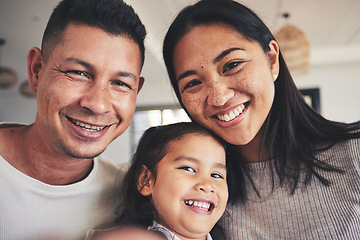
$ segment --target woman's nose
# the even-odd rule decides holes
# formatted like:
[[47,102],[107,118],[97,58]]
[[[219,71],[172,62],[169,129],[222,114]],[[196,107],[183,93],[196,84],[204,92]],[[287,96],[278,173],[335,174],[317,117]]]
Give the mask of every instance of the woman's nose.
[[209,84],[207,94],[207,104],[213,106],[221,106],[225,105],[226,102],[234,96],[234,90],[233,90],[226,85],[228,84],[222,83],[218,80],[216,80]]
[[106,84],[96,83],[94,82],[87,90],[82,97],[81,96],[80,103],[81,107],[86,108],[93,112],[95,114],[103,114],[108,112],[111,111],[112,104],[111,101],[111,95],[109,92],[108,86]]

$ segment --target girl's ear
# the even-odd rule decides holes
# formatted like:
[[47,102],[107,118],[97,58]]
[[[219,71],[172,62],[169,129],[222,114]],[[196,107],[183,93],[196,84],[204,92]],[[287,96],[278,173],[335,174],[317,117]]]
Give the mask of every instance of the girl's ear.
[[151,195],[153,186],[155,182],[154,176],[153,175],[149,169],[144,165],[143,165],[138,179],[137,188],[140,193],[144,196],[148,196]]
[[43,57],[41,52],[39,48],[33,47],[29,52],[27,58],[28,71],[29,85],[30,89],[36,93],[37,91],[39,79],[43,66]]
[[278,44],[275,40],[271,40],[269,43],[269,50],[267,54],[269,59],[271,69],[274,80],[275,82],[279,73],[279,48]]

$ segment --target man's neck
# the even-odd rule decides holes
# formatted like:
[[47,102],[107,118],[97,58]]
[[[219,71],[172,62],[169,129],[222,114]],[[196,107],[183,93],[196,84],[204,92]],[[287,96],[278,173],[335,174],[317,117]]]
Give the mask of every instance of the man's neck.
[[52,185],[66,185],[78,182],[86,178],[91,171],[93,166],[93,159],[80,159],[71,157],[61,152],[56,152],[52,149],[46,146],[41,138],[37,135],[33,125],[4,129],[0,130],[5,132],[0,133],[0,143],[6,143],[8,151],[1,148],[0,153],[12,166],[27,175],[42,182]]

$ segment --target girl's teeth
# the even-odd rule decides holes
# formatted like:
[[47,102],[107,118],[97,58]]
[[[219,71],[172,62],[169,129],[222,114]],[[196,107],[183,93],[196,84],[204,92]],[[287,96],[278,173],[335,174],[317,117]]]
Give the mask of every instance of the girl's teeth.
[[186,205],[199,208],[201,209],[208,210],[209,212],[211,205],[211,204],[207,202],[203,202],[188,200],[186,200],[185,203]]

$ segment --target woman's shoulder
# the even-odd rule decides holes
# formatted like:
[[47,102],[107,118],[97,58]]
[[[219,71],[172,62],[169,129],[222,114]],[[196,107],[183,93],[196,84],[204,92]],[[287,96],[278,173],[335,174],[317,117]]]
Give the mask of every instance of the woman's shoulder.
[[360,164],[360,138],[349,138],[351,139],[343,140],[339,141],[334,144],[330,145],[330,147],[324,148],[316,154],[317,159],[331,164],[340,165],[356,164],[356,165]]

